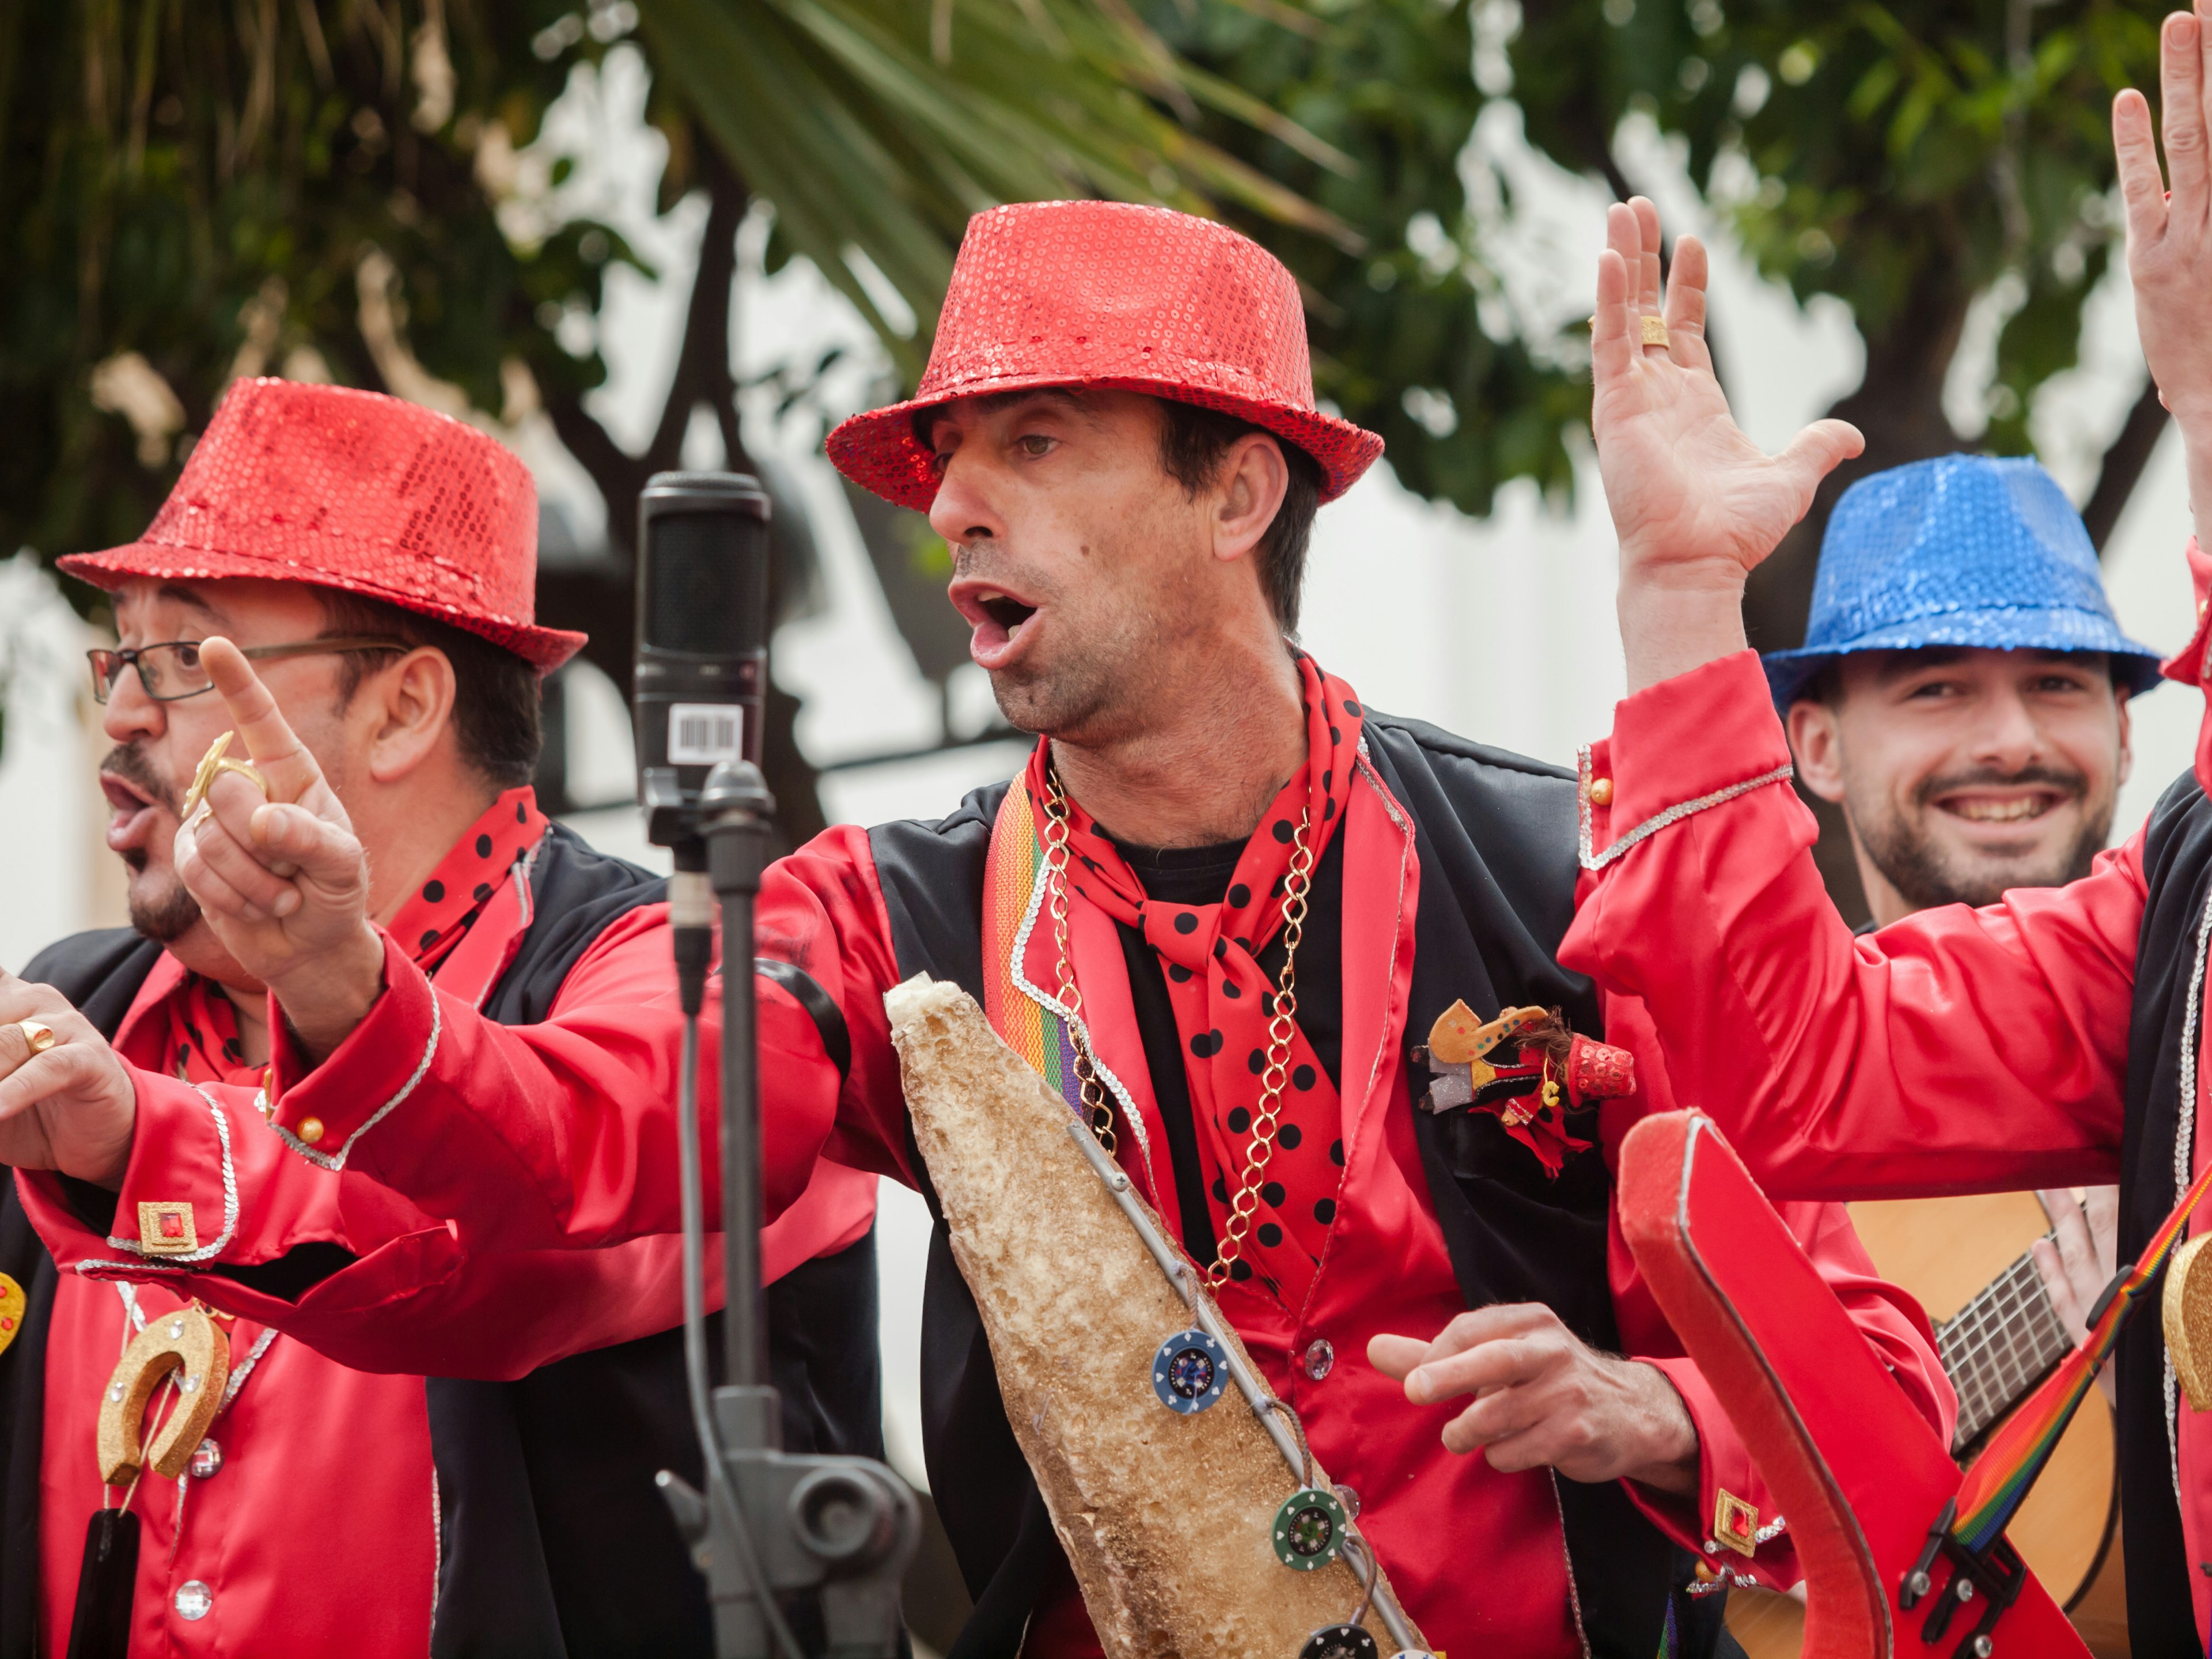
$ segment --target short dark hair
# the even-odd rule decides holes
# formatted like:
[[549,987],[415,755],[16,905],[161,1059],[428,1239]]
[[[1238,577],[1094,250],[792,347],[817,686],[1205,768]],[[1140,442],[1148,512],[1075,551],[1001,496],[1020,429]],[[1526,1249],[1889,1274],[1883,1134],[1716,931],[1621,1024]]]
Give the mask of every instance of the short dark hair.
[[1162,398],[1161,457],[1163,467],[1193,497],[1212,484],[1229,448],[1245,436],[1256,433],[1275,438],[1286,465],[1288,481],[1285,496],[1256,550],[1256,564],[1267,599],[1281,632],[1296,636],[1307,556],[1322,482],[1322,467],[1307,451],[1253,422],[1203,406]]
[[[407,641],[408,648],[428,647],[446,656],[456,678],[453,724],[461,757],[486,781],[503,790],[531,782],[543,744],[539,677],[534,666],[520,657],[465,629],[381,601],[334,589],[320,589],[327,635],[387,635]],[[339,657],[339,707],[346,708],[369,676],[405,654],[396,648],[346,653]]]
[[[1270,608],[1282,633],[1296,635],[1306,560],[1324,476],[1319,463],[1305,450],[1255,422],[1196,404],[1155,396],[1163,416],[1159,453],[1163,468],[1192,498],[1212,485],[1228,449],[1244,436],[1256,433],[1276,438],[1289,474],[1285,496],[1258,547],[1256,562]],[[909,426],[915,441],[925,451],[934,450],[934,428],[942,406],[929,406],[914,412]],[[980,401],[987,410],[1039,394],[1031,388],[986,395]],[[1053,392],[1082,401],[1073,389],[1046,388]]]
[[1800,702],[1813,702],[1832,708],[1838,706],[1842,700],[1842,684],[1838,658],[1831,658],[1820,663],[1801,684],[1791,698],[1792,704]]

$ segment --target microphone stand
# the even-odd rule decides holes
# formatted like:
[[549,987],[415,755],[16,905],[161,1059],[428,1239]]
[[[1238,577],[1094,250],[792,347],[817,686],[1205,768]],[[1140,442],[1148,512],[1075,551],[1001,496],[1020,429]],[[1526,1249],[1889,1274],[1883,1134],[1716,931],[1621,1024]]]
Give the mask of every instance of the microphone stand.
[[[684,801],[672,769],[648,769],[643,794],[653,839],[677,850],[670,904],[686,1032],[679,1099],[687,1382],[707,1474],[705,1496],[667,1470],[657,1480],[709,1585],[718,1659],[894,1659],[902,1651],[900,1581],[920,1535],[919,1508],[904,1482],[880,1462],[856,1457],[788,1455],[781,1449],[780,1395],[769,1382],[759,1242],[761,1216],[757,1004],[749,951],[774,803],[757,765],[724,761],[714,766],[696,805]],[[722,990],[720,1164],[724,1252],[726,1382],[709,1396],[703,1286],[704,1218],[697,1108],[697,1036],[717,903],[726,956]]]

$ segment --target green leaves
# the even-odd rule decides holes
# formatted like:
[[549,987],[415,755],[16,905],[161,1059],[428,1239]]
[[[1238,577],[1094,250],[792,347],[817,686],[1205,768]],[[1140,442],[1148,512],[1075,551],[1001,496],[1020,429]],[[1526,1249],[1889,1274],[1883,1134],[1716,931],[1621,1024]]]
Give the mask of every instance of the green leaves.
[[1225,216],[1286,262],[1306,292],[1317,395],[1387,440],[1387,459],[1406,487],[1482,514],[1507,479],[1526,476],[1559,493],[1572,484],[1565,430],[1587,422],[1589,387],[1572,373],[1575,343],[1520,338],[1495,276],[1484,264],[1460,166],[1485,98],[1474,82],[1474,13],[1466,0],[1365,0],[1357,6],[1298,7],[1218,0],[1157,0],[1146,15],[1178,53],[1206,76],[1293,118],[1326,149],[1291,142],[1260,124],[1207,108],[1198,125],[1203,136],[1328,210],[1358,234],[1352,241],[1230,204]]
[[[805,252],[872,322],[909,381],[918,375],[957,243],[969,216],[995,203],[1088,193],[1204,211],[1218,199],[1326,236],[1346,236],[1342,222],[1181,123],[1171,111],[1205,106],[1261,127],[1330,165],[1349,165],[1270,108],[1181,63],[1123,6],[1100,0],[946,0],[933,9],[897,0],[652,0],[643,16],[654,65],[688,114],[711,135],[749,189],[775,204],[779,253]],[[851,256],[859,248],[919,324],[910,330],[890,315]]]
[[[0,293],[10,350],[0,362],[0,536],[52,552],[128,538],[152,515],[178,464],[143,465],[127,423],[88,401],[93,368],[120,350],[139,350],[199,430],[234,372],[313,373],[393,390],[392,374],[452,383],[474,408],[502,407],[502,365],[519,358],[566,410],[605,373],[591,338],[606,269],[635,258],[607,226],[544,222],[532,194],[560,186],[573,161],[519,159],[572,71],[627,38],[644,51],[654,80],[647,115],[670,139],[664,208],[713,170],[775,209],[771,264],[803,252],[870,318],[907,379],[919,374],[954,252],[970,214],[1000,201],[1093,193],[1210,212],[1219,203],[1346,249],[1361,240],[1346,222],[1226,146],[1206,129],[1257,133],[1339,179],[1354,162],[1249,91],[1182,60],[1122,0],[257,0],[219,8],[173,0],[0,0],[0,205],[15,235]],[[1250,0],[1299,19],[1285,0]]]

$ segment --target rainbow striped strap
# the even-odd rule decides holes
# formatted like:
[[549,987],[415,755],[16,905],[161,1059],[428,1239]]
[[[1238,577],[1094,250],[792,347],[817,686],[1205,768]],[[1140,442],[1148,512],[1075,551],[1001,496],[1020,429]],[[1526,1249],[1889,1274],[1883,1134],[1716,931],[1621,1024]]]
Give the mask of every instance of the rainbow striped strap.
[[1981,1455],[1967,1470],[1957,1498],[1958,1516],[1950,1535],[1967,1551],[1979,1555],[1996,1543],[2031,1489],[2118,1341],[2122,1327],[2148,1292],[2186,1231],[2191,1214],[2212,1186],[2212,1164],[2190,1187],[2130,1269],[2104,1297],[2084,1340],[2021,1407],[1997,1430]]
[[1045,854],[1034,807],[1024,778],[1018,775],[1008,790],[995,817],[986,861],[982,935],[984,1002],[988,1020],[1001,1038],[1075,1109],[1080,1109],[1080,1091],[1066,1021],[1049,1014],[1040,1001],[1019,989],[1015,975],[1041,912],[1045,887]]

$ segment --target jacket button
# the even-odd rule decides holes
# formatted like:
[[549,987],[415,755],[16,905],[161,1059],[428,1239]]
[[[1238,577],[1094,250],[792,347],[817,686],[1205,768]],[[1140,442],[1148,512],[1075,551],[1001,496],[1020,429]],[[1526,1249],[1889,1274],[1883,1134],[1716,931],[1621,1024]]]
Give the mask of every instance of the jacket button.
[[213,1477],[222,1467],[223,1455],[219,1444],[213,1437],[206,1437],[201,1441],[191,1455],[189,1466],[191,1474],[196,1478],[204,1480]]
[[173,1603],[179,1616],[189,1621],[196,1621],[207,1616],[212,1607],[212,1591],[204,1582],[195,1579],[187,1581],[177,1589]]
[[1316,1339],[1308,1346],[1304,1357],[1304,1368],[1310,1378],[1315,1381],[1324,1380],[1334,1366],[1334,1349],[1327,1339]]
[[1589,789],[1589,797],[1592,805],[1600,807],[1608,807],[1613,797],[1613,783],[1610,778],[1601,777],[1592,781]]
[[319,1118],[310,1116],[301,1120],[297,1127],[297,1135],[301,1141],[310,1146],[318,1145],[325,1134],[325,1127]]

